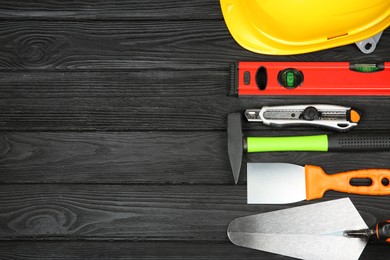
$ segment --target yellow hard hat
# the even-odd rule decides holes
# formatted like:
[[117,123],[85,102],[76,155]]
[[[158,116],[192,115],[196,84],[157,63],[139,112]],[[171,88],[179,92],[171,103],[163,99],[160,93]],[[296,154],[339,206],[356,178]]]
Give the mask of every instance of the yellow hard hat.
[[220,0],[223,15],[228,28],[234,39],[243,47],[251,51],[264,54],[285,55],[311,52],[357,42],[359,48],[366,53],[372,52],[381,34],[390,24],[390,0]]

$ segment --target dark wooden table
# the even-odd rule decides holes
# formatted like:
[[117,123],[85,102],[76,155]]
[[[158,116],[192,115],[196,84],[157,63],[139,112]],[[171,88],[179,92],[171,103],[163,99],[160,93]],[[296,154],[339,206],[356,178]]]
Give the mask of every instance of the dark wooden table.
[[[234,185],[226,150],[226,113],[262,106],[307,103],[331,103],[355,107],[364,111],[364,118],[355,132],[387,131],[390,127],[390,97],[268,97],[240,99],[227,96],[230,63],[239,60],[279,61],[332,61],[381,62],[390,60],[390,30],[386,30],[375,52],[365,56],[353,45],[308,54],[292,56],[264,56],[244,50],[231,37],[222,18],[218,0],[188,0],[110,1],[96,0],[74,1],[10,1],[0,1],[0,259],[51,259],[55,258],[90,259],[288,259],[281,256],[237,247],[229,242],[226,233],[227,223],[238,217],[307,204],[303,202],[290,205],[246,205],[246,177],[244,172],[238,185]],[[362,168],[390,168],[389,152],[377,153],[279,153],[248,156],[247,161],[279,161],[323,166],[329,173]],[[359,211],[370,213],[379,220],[390,219],[390,197],[350,196]],[[324,133],[316,129],[295,128],[276,131],[265,126],[245,124],[245,129],[268,135]],[[360,259],[390,259],[390,246],[371,242]],[[347,196],[329,191],[323,201]]]

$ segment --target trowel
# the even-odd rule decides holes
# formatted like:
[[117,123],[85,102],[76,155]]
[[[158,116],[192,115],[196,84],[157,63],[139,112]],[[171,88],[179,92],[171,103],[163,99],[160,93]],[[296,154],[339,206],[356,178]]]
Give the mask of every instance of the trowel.
[[227,234],[231,242],[235,245],[301,259],[312,260],[354,260],[358,259],[370,238],[382,240],[390,242],[390,222],[381,222],[369,228],[349,198],[340,199],[281,210],[238,218],[232,221],[229,225],[227,230]]

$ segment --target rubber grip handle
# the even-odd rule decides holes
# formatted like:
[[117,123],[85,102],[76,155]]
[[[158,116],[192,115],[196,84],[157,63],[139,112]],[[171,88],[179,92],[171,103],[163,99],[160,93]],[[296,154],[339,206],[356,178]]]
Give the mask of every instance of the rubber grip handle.
[[280,137],[250,137],[244,138],[244,150],[249,153],[256,152],[266,152],[289,151],[321,151],[326,152],[328,149],[328,135],[314,135],[312,136],[302,136]]
[[385,222],[379,222],[376,226],[376,235],[379,240],[382,240],[390,243],[390,220],[389,220]]
[[390,150],[390,135],[386,134],[366,134],[362,135],[350,134],[344,134],[340,135],[328,135],[328,149],[330,152],[337,151],[386,151]]
[[[325,192],[329,190],[332,190],[340,192],[350,193],[364,195],[390,195],[390,187],[389,183],[390,179],[390,169],[365,169],[345,172],[334,174],[326,174],[321,167],[309,165],[305,165],[306,191],[306,199],[309,200],[322,198]],[[355,186],[350,184],[352,179],[371,179],[371,184],[366,186]]]

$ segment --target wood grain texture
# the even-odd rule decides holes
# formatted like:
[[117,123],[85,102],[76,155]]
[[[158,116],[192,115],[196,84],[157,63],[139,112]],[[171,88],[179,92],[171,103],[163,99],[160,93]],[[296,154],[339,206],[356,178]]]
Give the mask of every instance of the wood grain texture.
[[[150,184],[233,184],[233,179],[227,154],[226,137],[226,132],[176,132],[82,132],[77,134],[70,132],[0,132],[0,183],[9,184],[22,183],[73,183]],[[263,153],[246,155],[244,161],[255,162],[285,162],[303,165],[310,164],[321,166],[329,173],[333,173],[363,168],[390,168],[390,163],[388,159],[390,152],[364,153],[278,152],[280,153]],[[246,184],[246,168],[244,162],[239,183]],[[268,131],[263,133],[271,136],[279,133]],[[286,132],[287,136],[293,132]]]
[[[227,242],[226,229],[229,222],[238,217],[301,205],[309,203],[302,202],[288,205],[246,205],[246,187],[241,185],[116,185],[3,185],[0,194],[0,240],[61,240],[65,239],[76,240],[117,240],[140,241],[214,241]],[[365,211],[371,214],[378,220],[389,219],[390,215],[390,197],[350,196],[358,210]],[[344,197],[345,194],[330,192],[325,195],[325,200]]]
[[[0,130],[61,130],[114,130],[146,131],[155,130],[213,130],[224,131],[226,127],[226,113],[242,111],[249,108],[258,108],[264,105],[276,105],[316,103],[329,103],[355,107],[363,112],[362,120],[357,129],[362,130],[376,129],[384,130],[390,128],[390,106],[389,97],[319,97],[283,97],[236,98],[227,96],[230,75],[227,70],[217,71],[196,70],[196,71],[149,70],[133,71],[118,72],[45,72],[41,71],[27,72],[0,72]],[[257,129],[263,131],[269,130],[268,126],[254,123],[243,125],[247,129]],[[298,132],[305,128],[294,127]]]
[[230,62],[239,60],[289,61],[348,61],[361,62],[374,61],[378,62],[390,60],[390,53],[386,47],[390,44],[389,29],[385,31],[380,43],[373,54],[366,55],[361,53],[354,44],[319,52],[288,57],[284,56],[259,55],[245,50],[238,45],[230,35],[224,22],[219,20],[161,21],[133,21],[125,22],[97,21],[93,22],[79,21],[12,21],[6,20],[0,22],[0,70],[89,70],[146,69],[227,69]]
[[226,227],[231,220],[256,208],[245,206],[245,188],[238,186],[174,186],[166,185],[162,186],[118,185],[111,186],[103,185],[4,185],[0,192],[0,239],[88,239],[150,240],[176,240],[180,241],[197,240],[226,241]]
[[82,260],[87,259],[154,259],[158,260],[163,259],[229,259],[233,260],[240,259],[259,259],[259,257],[267,257],[267,259],[285,259],[273,254],[269,254],[257,251],[237,247],[230,243],[224,242],[220,243],[184,242],[120,242],[117,241],[113,242],[56,242],[6,242],[2,241],[0,244],[0,258],[5,260],[14,259],[18,259],[22,260],[27,259],[78,259]]
[[1,99],[35,99],[39,98],[44,99],[63,99],[82,98],[121,98],[126,99],[147,97],[150,98],[176,98],[181,97],[185,98],[227,95],[229,79],[229,72],[225,71],[215,71],[209,72],[205,70],[198,70],[194,71],[190,70],[183,71],[169,70],[130,70],[126,71],[95,72],[93,71],[68,71],[64,72],[46,71],[30,71],[16,72],[14,71],[0,72],[1,81],[0,84]]
[[61,1],[55,0],[25,1],[3,0],[0,3],[0,18],[5,19],[34,19],[57,20],[69,19],[108,20],[151,20],[155,19],[162,20],[186,20],[193,19],[197,20],[210,19],[222,19],[222,14],[220,8],[219,1],[207,0],[188,0],[184,1],[166,0],[150,0],[146,1],[124,0],[109,1],[99,0],[93,0],[73,1],[69,0]]
[[[172,242],[167,241],[155,242],[123,242],[119,241],[111,242],[105,242],[83,241],[79,242],[69,241],[65,242],[53,241],[44,241],[36,242],[26,241],[20,242],[16,241],[12,242],[4,241],[0,241],[0,258],[4,260],[18,259],[22,260],[33,259],[71,259],[75,260],[96,259],[153,259],[157,260],[164,259],[209,259],[213,260],[220,259],[234,260],[239,259],[248,259],[289,260],[289,258],[269,253],[237,247],[230,243],[226,242],[215,243],[209,242],[182,242],[178,241]],[[371,243],[365,249],[359,260],[370,260],[374,259],[381,260],[385,260],[388,253],[388,246],[376,243]],[[372,257],[375,255],[383,255],[383,257]]]
[[[227,97],[227,89],[228,73],[215,71],[211,74],[204,71],[187,71],[183,73],[172,71],[131,71],[127,72],[103,73],[99,72],[67,73],[60,72],[48,73],[12,73],[6,72],[2,73],[3,80],[0,84],[0,129],[5,130],[17,129],[22,130],[52,129],[63,130],[108,130],[112,129],[133,130],[140,129],[144,130],[159,129],[188,129],[200,127],[204,129],[212,129],[219,124],[223,124],[225,114],[218,111],[230,108],[225,106],[223,100],[239,101]],[[209,112],[214,111],[219,114]]]
[[232,177],[226,151],[226,139],[224,133],[198,132],[135,132],[125,133],[121,132],[113,133],[27,133],[22,132],[18,133],[0,133],[0,182],[5,183],[37,183],[41,182],[50,183],[123,183],[138,184],[149,183],[156,184],[173,183],[177,184],[182,183],[232,183]]

